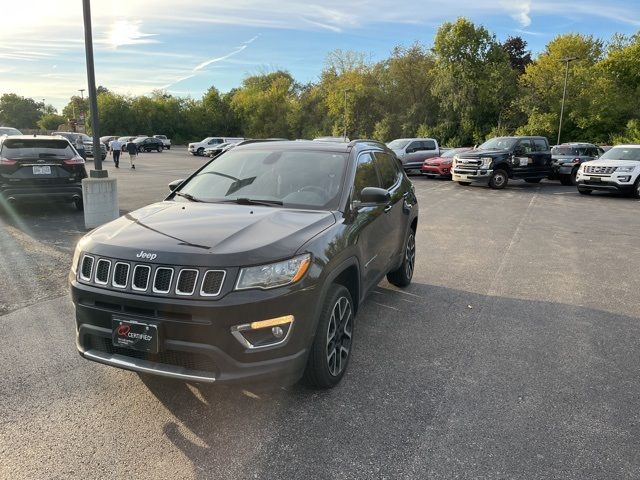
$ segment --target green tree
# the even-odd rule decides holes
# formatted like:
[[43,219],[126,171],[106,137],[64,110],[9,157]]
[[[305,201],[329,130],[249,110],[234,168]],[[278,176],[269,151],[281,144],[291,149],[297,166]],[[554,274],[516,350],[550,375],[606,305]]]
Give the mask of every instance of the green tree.
[[36,128],[38,121],[42,114],[41,108],[44,106],[31,98],[23,97],[13,93],[7,93],[0,96],[0,124],[14,127],[15,128]]
[[37,125],[40,129],[45,130],[49,130],[53,131],[57,130],[59,126],[66,123],[66,119],[62,116],[56,113],[46,113],[38,120]]

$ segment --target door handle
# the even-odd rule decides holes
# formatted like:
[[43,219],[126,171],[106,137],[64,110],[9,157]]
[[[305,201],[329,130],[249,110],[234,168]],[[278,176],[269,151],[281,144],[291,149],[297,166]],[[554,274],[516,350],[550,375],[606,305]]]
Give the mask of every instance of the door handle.
[[390,211],[393,207],[393,204],[387,204],[384,208],[384,212],[386,213]]

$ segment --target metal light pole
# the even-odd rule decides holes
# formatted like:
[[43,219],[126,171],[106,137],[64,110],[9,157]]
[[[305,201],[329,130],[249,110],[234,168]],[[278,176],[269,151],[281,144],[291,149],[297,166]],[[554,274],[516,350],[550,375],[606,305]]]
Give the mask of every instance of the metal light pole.
[[[92,35],[90,0],[83,0],[83,10],[87,72],[90,108],[92,127],[93,142],[94,162],[94,169],[90,173],[91,177],[98,178],[102,178],[107,177],[107,171],[102,171],[102,163],[100,143],[97,104],[97,97],[95,81],[94,61]],[[80,89],[82,96],[84,89]]]
[[559,126],[557,142],[558,146],[560,143],[564,109],[566,94],[568,77],[569,65],[570,61],[578,60],[578,57],[566,57],[559,60],[566,63],[565,73],[564,86],[561,107],[560,117],[559,122]]
[[83,102],[84,97],[83,96],[83,92],[85,91],[84,87],[83,89],[79,89],[79,90],[81,94],[81,99]]

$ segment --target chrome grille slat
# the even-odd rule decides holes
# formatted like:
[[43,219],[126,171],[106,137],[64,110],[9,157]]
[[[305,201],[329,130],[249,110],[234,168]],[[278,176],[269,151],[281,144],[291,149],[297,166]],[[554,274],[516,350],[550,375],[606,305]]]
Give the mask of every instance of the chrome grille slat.
[[102,285],[106,285],[109,280],[109,276],[111,268],[111,261],[104,259],[99,259],[96,265],[95,272],[95,280],[94,278],[95,283]]
[[586,165],[585,168],[585,173],[592,174],[600,174],[609,175],[613,173],[617,170],[617,167],[613,166],[602,166]]
[[171,289],[171,284],[173,279],[173,275],[174,271],[173,268],[167,267],[158,267],[155,272],[153,284],[152,289],[154,293],[168,293]]
[[219,295],[223,286],[226,275],[226,271],[222,270],[207,270],[204,275],[200,291],[200,295],[210,297]]
[[114,270],[112,282],[112,286],[119,288],[126,288],[128,281],[130,266],[128,263],[122,262],[115,262]]
[[198,270],[194,269],[182,269],[178,275],[178,279],[176,283],[176,288],[175,293],[178,295],[182,295],[187,296],[192,295],[195,291],[199,274]]
[[95,261],[94,257],[86,254],[83,258],[80,273],[80,279],[87,281],[91,281],[93,271],[94,261]]
[[134,269],[133,277],[132,282],[132,289],[136,291],[147,291],[150,277],[151,269],[148,265],[137,265]]

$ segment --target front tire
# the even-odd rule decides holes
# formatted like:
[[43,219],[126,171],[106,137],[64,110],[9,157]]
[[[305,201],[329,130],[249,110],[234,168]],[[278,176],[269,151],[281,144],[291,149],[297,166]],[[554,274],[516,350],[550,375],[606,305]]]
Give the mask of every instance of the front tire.
[[580,189],[579,187],[578,191],[580,194],[585,195],[590,195],[592,192],[592,190],[588,189]]
[[203,149],[202,147],[197,149],[197,154],[198,156],[202,156],[204,151],[204,147]]
[[506,187],[508,183],[508,175],[506,171],[501,169],[498,169],[493,172],[489,181],[490,188],[495,189],[502,189]]
[[411,282],[415,267],[416,246],[415,245],[415,233],[413,229],[410,229],[404,248],[403,261],[399,268],[387,274],[387,280],[392,284],[399,287],[407,287]]
[[330,287],[321,312],[320,317],[303,376],[303,381],[310,386],[324,389],[331,388],[338,384],[346,371],[352,348],[353,333],[355,316],[353,301],[349,292],[343,285],[335,284]]
[[636,181],[634,189],[632,194],[633,198],[640,199],[640,176]]
[[163,151],[163,147],[162,146],[158,146],[157,148],[157,152],[160,153]]

